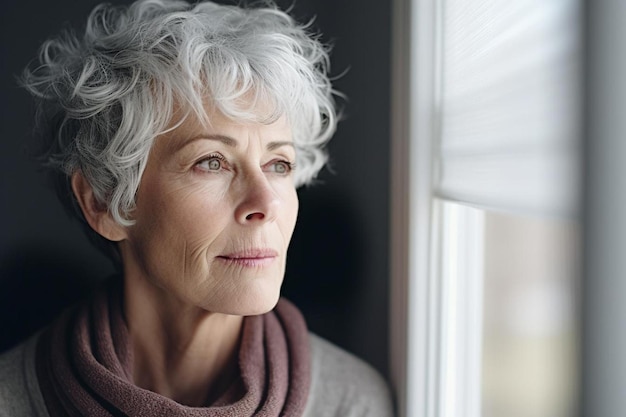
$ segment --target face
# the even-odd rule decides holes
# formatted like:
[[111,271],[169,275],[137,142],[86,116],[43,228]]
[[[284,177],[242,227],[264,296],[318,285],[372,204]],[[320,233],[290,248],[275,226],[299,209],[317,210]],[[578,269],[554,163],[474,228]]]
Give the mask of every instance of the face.
[[126,237],[120,244],[125,273],[147,281],[183,303],[194,305],[211,312],[242,315],[260,314],[270,310],[277,302],[284,274],[287,249],[296,222],[298,203],[292,172],[295,155],[290,128],[284,117],[271,124],[242,124],[234,122],[217,112],[211,112],[211,126],[207,128],[191,119],[172,131],[155,139],[137,195],[133,217],[136,223],[126,230]]

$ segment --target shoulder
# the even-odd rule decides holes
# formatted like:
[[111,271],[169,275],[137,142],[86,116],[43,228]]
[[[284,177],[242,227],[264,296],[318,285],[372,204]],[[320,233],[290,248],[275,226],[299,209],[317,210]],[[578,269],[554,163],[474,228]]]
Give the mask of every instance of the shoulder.
[[25,342],[0,355],[0,416],[18,417],[23,416],[47,416],[45,405],[39,389],[35,368],[35,352],[38,336],[34,336]]
[[311,389],[306,409],[305,416],[326,417],[350,417],[363,416],[382,417],[393,416],[393,409],[391,397],[388,385],[378,373],[369,365],[347,352],[314,334],[310,334],[310,339],[312,362],[312,376]]

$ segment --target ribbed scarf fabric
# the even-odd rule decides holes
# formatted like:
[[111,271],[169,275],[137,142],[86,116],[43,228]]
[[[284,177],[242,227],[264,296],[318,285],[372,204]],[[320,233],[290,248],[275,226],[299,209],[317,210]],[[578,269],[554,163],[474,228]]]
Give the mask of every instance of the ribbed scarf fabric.
[[298,310],[286,300],[281,299],[273,311],[260,316],[251,316],[244,319],[239,356],[239,376],[221,397],[205,407],[188,407],[158,394],[135,386],[131,383],[132,353],[127,329],[121,310],[121,290],[110,287],[95,296],[91,301],[67,312],[41,335],[37,348],[36,369],[41,390],[50,416],[143,416],[236,417],[259,416],[267,417],[284,416],[301,416],[305,407],[311,376],[308,332],[303,318]]

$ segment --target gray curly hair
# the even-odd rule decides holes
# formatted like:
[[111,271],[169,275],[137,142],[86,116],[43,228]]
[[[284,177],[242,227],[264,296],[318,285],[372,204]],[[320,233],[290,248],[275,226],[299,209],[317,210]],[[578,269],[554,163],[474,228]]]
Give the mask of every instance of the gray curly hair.
[[[294,179],[297,186],[310,182],[327,161],[324,146],[334,132],[337,121],[333,90],[328,75],[328,50],[309,29],[310,25],[300,25],[269,1],[252,8],[220,5],[207,1],[192,5],[182,0],[140,0],[129,6],[119,7],[100,5],[90,14],[83,37],[67,32],[42,44],[37,63],[25,71],[21,82],[39,101],[38,122],[46,137],[43,156],[45,166],[60,175],[67,185],[72,174],[80,171],[92,187],[97,202],[108,209],[115,221],[126,226],[134,224],[129,215],[135,206],[135,196],[154,138],[172,126],[175,104],[185,109],[178,123],[191,115],[208,124],[204,104],[208,98],[221,113],[235,120],[269,123],[284,114],[290,122],[297,156],[297,168]],[[74,199],[66,186],[60,199]]]

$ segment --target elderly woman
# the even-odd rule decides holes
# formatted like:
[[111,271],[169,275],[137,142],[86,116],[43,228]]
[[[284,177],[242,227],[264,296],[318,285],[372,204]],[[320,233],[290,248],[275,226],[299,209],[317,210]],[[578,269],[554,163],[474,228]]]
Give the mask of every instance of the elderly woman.
[[316,37],[274,6],[247,9],[204,2],[192,6],[183,1],[141,0],[128,7],[97,7],[90,16],[82,38],[69,33],[43,44],[38,65],[24,74],[23,83],[40,102],[39,123],[45,137],[44,163],[56,176],[60,199],[83,221],[93,240],[119,264],[122,273],[87,301],[67,311],[49,327],[0,358],[0,415],[20,416],[386,416],[392,414],[387,387],[377,374],[362,362],[307,331],[304,319],[293,305],[279,297],[289,243],[298,213],[297,187],[310,181],[325,163],[324,145],[334,132],[336,120],[332,90],[327,74],[328,54]]

